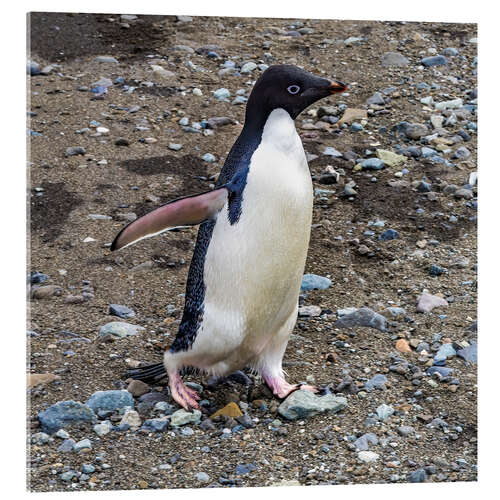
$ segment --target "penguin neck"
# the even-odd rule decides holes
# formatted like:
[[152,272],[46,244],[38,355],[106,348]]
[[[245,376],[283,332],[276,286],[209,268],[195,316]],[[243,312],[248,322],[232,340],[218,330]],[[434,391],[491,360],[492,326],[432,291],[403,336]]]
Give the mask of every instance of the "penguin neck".
[[261,137],[265,134],[274,136],[279,135],[289,135],[295,131],[294,121],[290,115],[285,109],[278,108],[270,110],[255,109],[255,106],[251,109],[247,108],[244,126],[239,137],[246,138],[258,136]]

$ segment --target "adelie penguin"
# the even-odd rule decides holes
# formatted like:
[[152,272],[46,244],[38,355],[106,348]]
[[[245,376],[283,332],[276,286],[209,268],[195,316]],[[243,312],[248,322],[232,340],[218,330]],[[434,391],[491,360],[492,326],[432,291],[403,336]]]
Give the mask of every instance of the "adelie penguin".
[[183,383],[179,370],[185,367],[193,367],[221,377],[247,366],[258,372],[276,396],[282,399],[296,389],[318,391],[315,387],[287,383],[282,368],[282,360],[289,337],[297,320],[299,294],[309,242],[313,202],[313,187],[304,150],[294,124],[295,118],[310,105],[321,99],[346,90],[345,84],[316,76],[294,66],[276,65],[268,68],[256,82],[247,103],[244,127],[229,153],[213,191],[175,200],[130,223],[117,235],[110,250],[122,249],[138,241],[177,227],[200,224],[196,243],[188,275],[183,314],[175,340],[165,352],[163,362],[135,370],[133,377],[144,380],[153,380],[167,373],[173,399],[186,409],[198,408],[199,395]]

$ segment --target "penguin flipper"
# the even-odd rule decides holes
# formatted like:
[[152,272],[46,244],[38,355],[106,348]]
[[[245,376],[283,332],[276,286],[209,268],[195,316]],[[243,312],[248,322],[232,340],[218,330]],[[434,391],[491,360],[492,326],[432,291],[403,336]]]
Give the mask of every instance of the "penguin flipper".
[[111,245],[111,251],[122,249],[143,239],[154,236],[177,227],[195,225],[214,218],[227,202],[230,191],[226,185],[217,189],[197,195],[181,198],[168,203],[137,219],[126,226],[118,233]]

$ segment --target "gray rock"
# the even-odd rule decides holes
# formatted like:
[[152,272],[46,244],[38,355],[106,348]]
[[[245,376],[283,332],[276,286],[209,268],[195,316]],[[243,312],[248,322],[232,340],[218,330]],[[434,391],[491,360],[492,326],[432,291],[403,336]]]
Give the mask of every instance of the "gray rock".
[[217,90],[213,92],[213,94],[216,99],[220,101],[227,101],[231,94],[230,95],[230,91],[225,88],[221,88]]
[[318,396],[311,392],[306,390],[296,390],[289,395],[281,404],[278,409],[278,413],[285,418],[289,420],[296,420],[311,417],[318,414],[326,412],[336,413],[347,407],[347,400],[343,397],[338,397],[331,394],[327,394],[323,396]]
[[341,157],[344,155],[332,147],[326,147],[323,152],[322,154],[328,156],[337,157]]
[[470,157],[471,153],[465,146],[461,146],[453,153],[452,158],[455,159],[466,159]]
[[381,93],[376,91],[373,95],[366,100],[366,104],[369,105],[384,105],[385,101]]
[[477,343],[474,342],[469,346],[465,348],[457,350],[457,355],[462,358],[466,361],[472,363],[476,363],[477,365]]
[[385,164],[383,161],[378,158],[370,158],[362,161],[361,164],[362,168],[366,170],[379,170],[383,168],[384,168]]
[[172,426],[177,427],[192,423],[197,425],[201,420],[201,413],[199,410],[195,410],[192,412],[188,412],[184,409],[180,409],[172,414],[170,418],[170,422]]
[[372,433],[366,433],[354,441],[354,445],[356,449],[356,451],[365,451],[369,449],[369,445],[371,444],[376,445],[378,444],[378,439],[376,435]]
[[135,312],[127,306],[115,304],[110,304],[109,309],[110,316],[111,315],[117,316],[124,319],[127,319],[135,317]]
[[409,60],[401,54],[397,52],[387,52],[382,55],[381,61],[381,65],[385,67],[395,66],[400,67],[406,66],[409,64]]
[[418,299],[417,308],[417,312],[426,313],[430,312],[436,307],[448,307],[448,302],[444,299],[440,297],[428,294],[424,292]]
[[305,274],[302,279],[301,286],[301,291],[308,291],[316,289],[325,290],[329,288],[332,283],[330,279],[313,274]]
[[428,134],[428,130],[426,126],[422,124],[416,123],[411,123],[406,126],[404,131],[406,136],[411,139],[417,140],[424,136]]
[[103,422],[95,425],[94,425],[93,429],[96,434],[100,437],[101,437],[110,433],[113,426],[112,425],[110,421],[107,420]]
[[38,416],[43,432],[50,434],[54,433],[60,429],[66,427],[84,422],[94,423],[97,419],[93,410],[80,402],[70,400],[58,402],[43,411],[39,412]]
[[73,448],[75,452],[78,452],[84,449],[91,449],[92,447],[91,441],[87,438],[85,438],[76,443]]
[[299,307],[298,311],[298,315],[302,317],[315,317],[320,315],[322,310],[321,307],[313,305],[309,305],[311,306],[303,306]]
[[195,476],[196,480],[203,483],[207,483],[210,481],[210,477],[207,473],[203,472],[198,472]]
[[386,318],[380,314],[375,312],[367,307],[363,307],[349,314],[341,316],[335,323],[333,327],[340,328],[351,328],[357,326],[374,328],[381,331],[386,331]]
[[414,428],[411,426],[401,426],[397,428],[397,431],[401,436],[406,437],[407,437],[411,435],[415,432]]
[[149,419],[145,421],[141,429],[152,432],[165,432],[168,427],[169,423],[169,417],[165,416],[166,417],[161,417],[157,418]]
[[31,442],[36,445],[42,445],[48,443],[50,439],[49,435],[43,432],[38,432],[33,435],[31,439]]
[[370,392],[374,389],[386,389],[385,385],[388,381],[386,376],[382,374],[377,374],[364,384],[364,389],[369,392]]
[[411,472],[408,476],[408,481],[411,483],[416,483],[425,482],[427,478],[427,474],[425,470],[423,469],[418,469],[415,471]]
[[102,56],[98,56],[93,59],[93,62],[106,63],[118,64],[119,62],[115,57],[106,55],[100,55]]
[[446,65],[448,61],[447,61],[446,57],[445,57],[441,55],[435,55],[437,56],[432,56],[423,58],[421,61],[422,64],[427,67]]
[[240,71],[242,75],[243,74],[248,74],[250,73],[257,68],[257,64],[253,62],[247,62],[242,66]]
[[394,412],[395,411],[393,407],[384,403],[377,407],[376,411],[378,418],[382,421],[384,421],[391,416]]
[[371,463],[376,461],[379,459],[379,455],[377,453],[370,451],[359,451],[357,456],[359,460],[365,463]]
[[107,411],[113,411],[128,407],[134,408],[134,399],[131,393],[125,390],[110,390],[106,391],[98,391],[93,394],[85,404],[95,412],[102,410]]
[[39,64],[34,61],[30,60],[28,60],[27,63],[27,74],[31,76],[37,75],[40,74],[40,68]]
[[145,328],[140,326],[131,324],[124,322],[109,322],[101,327],[99,332],[99,336],[102,337],[107,335],[111,335],[117,338],[125,338],[125,337],[138,335],[140,332],[145,331]]
[[59,474],[61,475],[59,477],[62,479],[60,480],[67,482],[71,482],[73,478],[77,476],[77,474],[75,471],[71,470]]
[[65,151],[65,155],[66,157],[70,156],[83,155],[87,152],[86,151],[84,147],[77,146],[73,146],[75,147],[68,147]]
[[212,163],[216,161],[216,159],[214,155],[210,153],[207,153],[203,155],[202,160],[208,163]]
[[65,439],[57,449],[58,453],[59,452],[65,453],[72,452],[76,443],[74,439]]

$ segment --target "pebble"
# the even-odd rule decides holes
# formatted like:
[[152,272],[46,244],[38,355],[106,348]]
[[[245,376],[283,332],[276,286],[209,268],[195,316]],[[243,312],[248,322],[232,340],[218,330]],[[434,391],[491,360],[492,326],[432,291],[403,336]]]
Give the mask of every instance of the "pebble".
[[435,56],[426,57],[422,59],[421,60],[421,64],[425,65],[423,66],[429,67],[445,65],[448,63],[447,58],[441,55],[437,55]]
[[327,156],[338,157],[342,157],[343,155],[339,151],[332,147],[326,147],[323,152],[322,154]]
[[199,424],[201,420],[201,412],[198,410],[193,410],[193,412],[188,412],[184,409],[180,409],[173,413],[170,418],[170,422],[172,426],[177,427],[192,423],[195,424]]
[[138,335],[140,332],[145,331],[145,328],[140,326],[131,324],[124,322],[118,322],[110,322],[102,326],[99,332],[99,336],[103,337],[107,335],[111,335],[116,338],[125,338],[125,337]]
[[210,477],[207,473],[203,472],[198,472],[195,476],[196,480],[203,483],[207,483],[210,481]]
[[240,72],[242,74],[248,74],[255,70],[257,68],[257,64],[253,62],[247,62],[241,67]]
[[117,316],[123,319],[127,319],[135,317],[135,312],[127,306],[115,304],[110,304],[109,309],[109,314],[115,316]]
[[384,421],[390,417],[394,412],[395,411],[393,407],[384,403],[377,407],[376,411],[378,418],[382,421]]
[[151,68],[154,74],[155,75],[166,80],[173,79],[176,75],[175,73],[168,70],[159,65],[151,65]]
[[152,432],[165,432],[169,425],[169,416],[164,416],[166,417],[161,417],[157,418],[149,419],[145,421],[141,429]]
[[385,165],[383,161],[377,158],[370,158],[364,160],[359,164],[362,169],[369,170],[378,170],[382,169]]
[[385,105],[385,100],[381,93],[376,91],[373,95],[366,100],[366,104],[369,105]]
[[90,449],[92,448],[92,444],[90,440],[87,438],[85,438],[75,443],[74,448],[73,448],[76,453],[77,451],[77,453],[84,449]]
[[328,289],[332,285],[332,281],[328,278],[313,274],[305,274],[302,279],[301,286],[301,291],[308,291],[317,289],[324,290]]
[[400,339],[396,342],[395,346],[398,351],[404,353],[411,353],[412,351],[408,343],[405,339]]
[[359,460],[365,463],[371,463],[376,462],[379,458],[379,454],[376,453],[371,451],[359,451],[357,454]]
[[127,391],[131,393],[133,397],[139,397],[150,392],[151,389],[149,385],[139,380],[132,380],[128,386]]
[[39,75],[40,73],[40,68],[39,64],[34,61],[30,60],[28,60],[27,63],[27,74],[31,76]]
[[427,478],[427,474],[425,470],[423,469],[418,469],[415,471],[411,472],[408,476],[408,481],[411,483],[418,483],[425,482]]
[[386,166],[390,167],[394,167],[398,166],[403,163],[405,163],[407,159],[406,156],[398,154],[388,150],[378,149],[376,151],[376,155]]
[[304,390],[296,390],[289,395],[278,407],[278,413],[283,417],[289,420],[296,420],[311,417],[318,414],[326,412],[336,413],[347,407],[347,400],[343,397],[338,397],[331,394],[327,394],[323,396],[318,396],[310,391]]
[[168,148],[175,151],[178,151],[183,148],[182,144],[174,143],[169,143],[168,146]]
[[382,233],[379,237],[378,239],[382,241],[387,241],[395,239],[398,239],[400,236],[398,232],[396,230],[392,229],[388,229]]
[[207,154],[203,155],[202,160],[208,163],[212,163],[216,161],[216,159],[214,155],[210,153],[205,153]]
[[84,147],[78,146],[74,146],[72,147],[68,147],[65,151],[65,155],[66,157],[70,156],[83,155],[86,153],[86,149]]
[[377,374],[364,384],[364,389],[369,392],[370,392],[374,389],[386,389],[385,385],[388,381],[386,376],[382,374]]
[[221,88],[213,92],[214,97],[218,100],[221,101],[228,101],[228,99],[230,96],[231,95],[229,90],[225,88]]
[[352,312],[341,316],[334,324],[334,328],[352,328],[357,326],[374,328],[380,331],[386,331],[386,326],[387,322],[385,317],[369,308],[363,307]]
[[472,363],[476,363],[477,365],[477,344],[476,342],[472,342],[470,346],[460,349],[457,352],[457,356],[461,357],[462,358],[466,361]]
[[59,430],[59,429],[84,422],[94,423],[96,420],[96,416],[93,410],[80,402],[70,400],[66,401],[61,401],[38,413],[38,418],[41,425],[42,431],[47,433],[52,434]]
[[31,373],[28,376],[28,388],[32,388],[41,385],[46,385],[60,379],[61,376],[50,373],[35,374]]
[[408,58],[397,52],[387,52],[382,55],[381,62],[382,67],[389,67],[393,66],[397,67],[401,67],[408,66],[409,62]]
[[320,316],[320,315],[322,311],[321,307],[313,305],[309,305],[311,306],[303,306],[299,307],[298,312],[298,316],[301,317],[315,317]]
[[209,417],[212,419],[220,416],[233,417],[231,418],[241,417],[243,414],[238,405],[234,402],[231,402],[222,408],[218,410]]
[[431,311],[437,307],[448,307],[448,302],[444,299],[440,297],[429,294],[425,292],[419,296],[417,303],[417,312],[426,313]]
[[132,394],[126,390],[109,390],[105,391],[98,391],[92,394],[86,403],[87,406],[96,412],[101,410],[108,411],[113,411],[128,407],[134,408],[134,400]]
[[58,452],[64,453],[68,453],[73,451],[74,450],[74,446],[76,443],[74,439],[65,439],[57,449]]
[[463,105],[463,101],[460,97],[456,99],[450,100],[437,103],[435,103],[435,109],[441,111],[455,109],[461,108]]
[[98,56],[93,59],[93,62],[106,63],[118,64],[119,62],[115,57],[107,55],[100,55],[102,56]]
[[378,444],[378,439],[376,435],[372,433],[366,433],[354,441],[354,445],[357,451],[365,451],[369,449],[369,445],[371,444],[376,445]]
[[409,426],[401,426],[397,428],[397,431],[401,436],[406,437],[410,436],[410,435],[414,434],[415,431],[413,427]]
[[96,434],[100,437],[101,437],[110,433],[113,427],[111,423],[107,420],[105,421],[97,424],[93,426],[93,429]]

